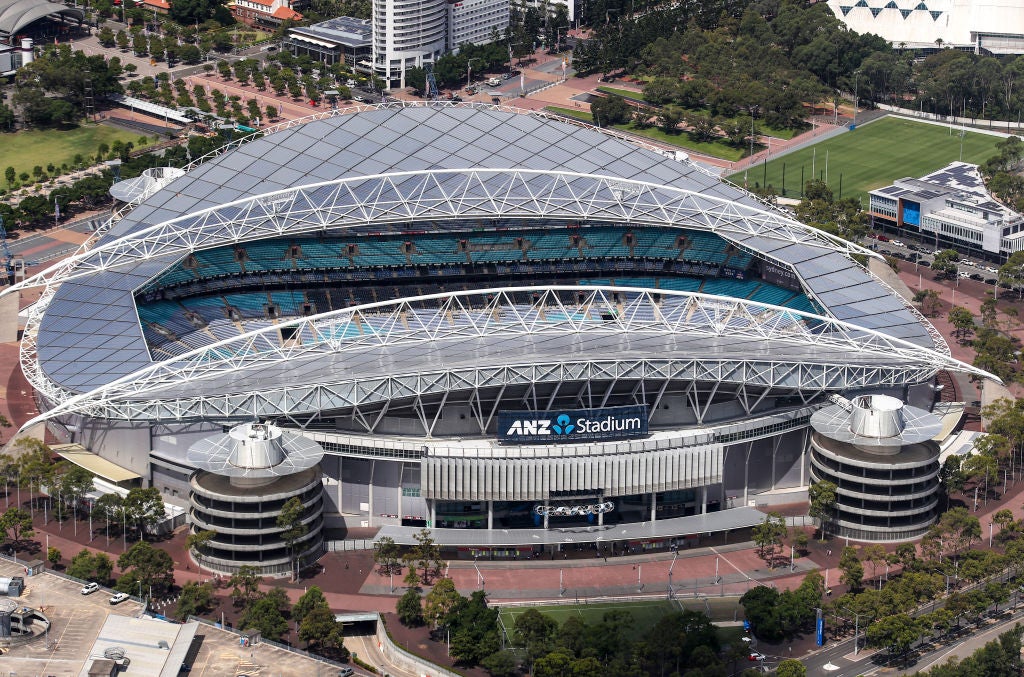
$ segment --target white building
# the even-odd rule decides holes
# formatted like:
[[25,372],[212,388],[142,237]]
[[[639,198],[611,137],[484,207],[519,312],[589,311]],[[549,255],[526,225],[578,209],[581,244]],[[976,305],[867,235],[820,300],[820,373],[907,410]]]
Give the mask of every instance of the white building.
[[509,25],[511,0],[373,0],[373,73],[387,82],[388,87],[405,88],[405,73],[408,69],[435,62],[441,55],[465,43],[488,44],[495,30],[502,34]]
[[829,0],[827,4],[837,17],[851,29],[859,33],[871,33],[881,36],[894,45],[904,45],[911,48],[945,47],[968,48],[976,52],[987,51],[997,55],[1024,53],[1024,4],[1017,0]]
[[495,30],[501,35],[509,25],[510,13],[510,0],[459,0],[448,4],[448,50],[454,50],[464,43],[483,44],[490,42]]
[[920,234],[921,238],[934,244],[936,248],[953,247],[987,259],[1003,261],[1012,253],[1024,250],[1024,217],[994,200],[987,190],[976,165],[955,161],[944,168],[918,179],[906,178],[898,180],[893,184],[870,192],[869,210],[876,225],[886,225]]
[[374,0],[372,9],[373,33],[373,73],[384,80],[388,87],[405,88],[405,73],[408,69],[435,62],[446,50],[448,9],[445,0]]

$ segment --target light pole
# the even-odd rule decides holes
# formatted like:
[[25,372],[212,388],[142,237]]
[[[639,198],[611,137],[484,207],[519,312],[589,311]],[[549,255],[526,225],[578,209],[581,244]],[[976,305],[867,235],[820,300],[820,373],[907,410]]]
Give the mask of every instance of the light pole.
[[989,535],[989,547],[991,548],[993,544],[993,526],[994,524],[991,520],[989,523],[990,532]]
[[869,615],[865,612],[856,613],[844,607],[840,607],[842,610],[855,616],[855,632],[854,643],[855,641],[854,653],[855,657],[858,653],[859,649],[859,615]]
[[467,61],[467,89],[470,85],[471,71],[471,63],[479,58],[468,58]]
[[854,70],[855,84],[855,92],[853,112],[853,127],[856,127],[859,98],[858,91],[859,93],[859,70]]

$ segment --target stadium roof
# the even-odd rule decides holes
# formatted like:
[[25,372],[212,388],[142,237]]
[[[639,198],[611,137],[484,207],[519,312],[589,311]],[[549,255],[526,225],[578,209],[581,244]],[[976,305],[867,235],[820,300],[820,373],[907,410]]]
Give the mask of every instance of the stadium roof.
[[39,19],[53,15],[63,15],[74,18],[80,21],[84,20],[84,11],[76,7],[71,7],[47,0],[0,0],[0,37],[8,38],[14,35],[30,24]]
[[[715,232],[748,251],[793,268],[815,301],[844,326],[858,326],[923,350],[931,367],[958,365],[948,358],[948,348],[931,326],[893,292],[848,257],[861,249],[801,224],[688,162],[679,162],[597,130],[487,106],[387,105],[353,114],[331,116],[259,138],[201,164],[152,195],[111,228],[95,246],[29,282],[49,284],[39,306],[46,312],[23,344],[23,365],[32,383],[57,402],[115,383],[126,384],[153,366],[132,293],[192,251],[241,242],[287,235],[410,230],[428,222],[438,230],[487,219],[558,219],[702,229]],[[236,364],[230,379],[236,388],[257,387],[258,378],[247,386],[246,365]],[[707,350],[725,350],[731,341],[721,339]],[[831,363],[833,358],[804,352],[801,356]],[[476,345],[472,354],[483,355],[496,346]],[[558,345],[559,357],[570,344]],[[213,380],[218,389],[230,384]]]

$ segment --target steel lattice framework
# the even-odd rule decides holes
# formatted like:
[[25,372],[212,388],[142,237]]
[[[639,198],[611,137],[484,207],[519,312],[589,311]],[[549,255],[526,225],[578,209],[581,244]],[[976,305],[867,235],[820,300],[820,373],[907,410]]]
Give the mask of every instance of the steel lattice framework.
[[7,289],[5,293],[51,282],[61,282],[164,255],[183,256],[196,250],[266,238],[364,226],[386,227],[393,224],[420,224],[477,219],[564,219],[606,223],[694,228],[734,237],[758,236],[853,254],[877,256],[874,252],[769,210],[756,208],[686,189],[598,175],[541,170],[471,168],[401,172],[339,179],[248,197],[157,224],[96,246]]
[[[537,287],[512,287],[452,292],[363,305],[289,321],[223,340],[149,367],[83,394],[71,395],[45,379],[35,385],[55,406],[26,425],[69,413],[124,420],[175,421],[287,416],[382,403],[390,400],[539,382],[637,380],[706,382],[797,389],[817,393],[869,386],[882,387],[927,381],[938,369],[949,368],[995,379],[990,374],[930,349],[830,318],[751,301],[688,292],[609,286],[586,287],[558,285]],[[678,340],[722,339],[763,343],[771,353],[786,347],[804,350],[801,360],[712,354],[686,359],[581,359],[575,356],[540,362],[496,364],[475,364],[433,371],[416,369],[416,357],[427,345],[460,346],[490,338],[536,340],[569,335],[590,337],[647,335]],[[382,348],[405,353],[410,362],[404,373],[357,375],[331,373],[331,359],[340,365],[347,355]],[[284,375],[289,366],[312,359],[323,365],[323,381],[316,383],[288,383]],[[226,392],[218,387],[199,395],[206,383],[243,372],[253,375],[260,387]],[[312,337],[307,341],[281,342],[281,327],[293,328],[295,336]],[[514,298],[524,293],[537,296],[527,305]]]

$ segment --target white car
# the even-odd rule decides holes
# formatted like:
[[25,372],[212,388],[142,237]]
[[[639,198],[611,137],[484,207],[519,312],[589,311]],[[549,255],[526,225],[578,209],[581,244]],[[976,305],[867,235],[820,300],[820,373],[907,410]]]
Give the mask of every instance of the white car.
[[767,658],[765,655],[758,652],[751,652],[749,655],[749,661],[763,661]]
[[114,594],[109,600],[109,604],[112,605],[120,604],[122,602],[128,600],[130,596],[127,593],[121,592]]
[[894,240],[890,240],[890,244],[896,246],[903,247],[906,245],[900,241],[896,240],[892,239]]
[[84,595],[88,595],[98,591],[100,587],[98,583],[94,582],[89,582],[81,588],[80,594]]

